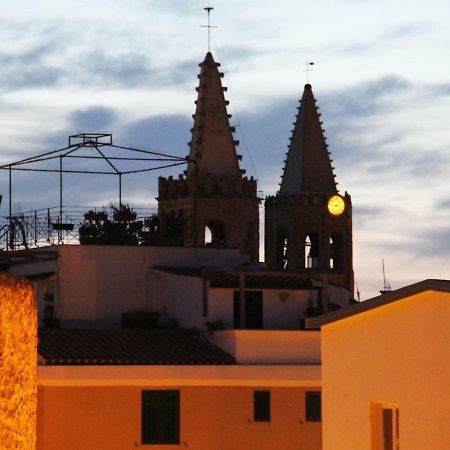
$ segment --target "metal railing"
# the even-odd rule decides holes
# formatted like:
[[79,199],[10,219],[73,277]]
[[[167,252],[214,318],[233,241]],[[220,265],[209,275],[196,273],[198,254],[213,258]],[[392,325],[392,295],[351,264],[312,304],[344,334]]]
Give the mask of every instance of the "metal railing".
[[[85,216],[89,211],[98,212],[105,212],[110,220],[113,220],[114,209],[112,205],[106,207],[64,206],[62,210],[60,206],[16,213],[9,216],[0,218],[0,250],[16,250],[63,244],[75,244],[79,243],[79,228],[85,221]],[[144,220],[156,213],[157,208],[132,208],[137,215],[136,220]]]

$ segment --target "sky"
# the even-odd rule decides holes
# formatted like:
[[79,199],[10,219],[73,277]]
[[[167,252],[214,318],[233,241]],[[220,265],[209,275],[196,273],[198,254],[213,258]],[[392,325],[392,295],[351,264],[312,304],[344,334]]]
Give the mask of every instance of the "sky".
[[[450,41],[450,2],[434,0],[432,6],[424,1],[366,0],[318,0],[307,3],[296,0],[260,1],[217,0],[210,5],[196,0],[63,0],[5,2],[0,19],[0,163],[5,164],[25,157],[67,146],[67,136],[82,132],[112,132],[114,143],[183,156],[187,155],[199,66],[207,50],[205,6],[213,6],[211,50],[216,60],[222,64],[229,108],[247,175],[258,178],[258,188],[264,196],[276,194],[298,101],[306,81],[305,61],[314,61],[309,77],[321,112],[340,190],[352,195],[355,281],[363,299],[376,295],[383,285],[381,261],[384,257],[387,278],[393,289],[427,278],[450,278],[450,62],[448,57]],[[59,200],[57,175],[13,173],[13,211],[56,206]],[[98,206],[117,201],[117,181],[105,177],[68,175],[65,179],[65,202],[80,205]],[[123,179],[123,201],[135,207],[155,207],[157,176],[178,175],[178,167]],[[4,197],[0,215],[7,216],[8,173],[1,172],[0,191]]]

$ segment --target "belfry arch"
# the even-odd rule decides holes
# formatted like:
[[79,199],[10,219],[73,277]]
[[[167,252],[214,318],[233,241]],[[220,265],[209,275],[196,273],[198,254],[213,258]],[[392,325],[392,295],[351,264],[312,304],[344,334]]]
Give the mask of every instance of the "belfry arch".
[[288,256],[289,252],[288,248],[290,243],[288,236],[288,234],[285,230],[279,229],[277,231],[276,246],[277,269],[288,269]]
[[345,262],[344,253],[344,241],[341,233],[335,231],[331,233],[329,241],[330,251],[329,265],[330,269],[336,270],[340,270],[344,268],[344,260]]
[[305,266],[306,269],[317,269],[319,266],[319,239],[317,233],[313,232],[308,232],[305,237],[304,242]]
[[222,247],[226,246],[226,230],[225,225],[222,221],[213,220],[209,221],[205,227],[205,246],[218,247]]

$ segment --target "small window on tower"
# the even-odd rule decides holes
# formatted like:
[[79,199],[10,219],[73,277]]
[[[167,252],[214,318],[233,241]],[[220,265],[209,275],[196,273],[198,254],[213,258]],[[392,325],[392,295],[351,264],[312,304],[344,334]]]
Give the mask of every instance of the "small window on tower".
[[270,403],[270,391],[254,391],[254,422],[270,422],[271,418]]

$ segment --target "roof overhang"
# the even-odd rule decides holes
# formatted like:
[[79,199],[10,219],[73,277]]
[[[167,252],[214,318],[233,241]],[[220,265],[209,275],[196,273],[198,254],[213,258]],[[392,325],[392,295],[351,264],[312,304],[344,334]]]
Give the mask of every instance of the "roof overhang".
[[422,293],[426,291],[433,291],[450,293],[450,280],[427,279],[381,295],[353,305],[346,308],[330,312],[317,317],[309,318],[305,320],[306,328],[314,329],[340,320],[345,319],[370,310],[399,301],[405,298]]

